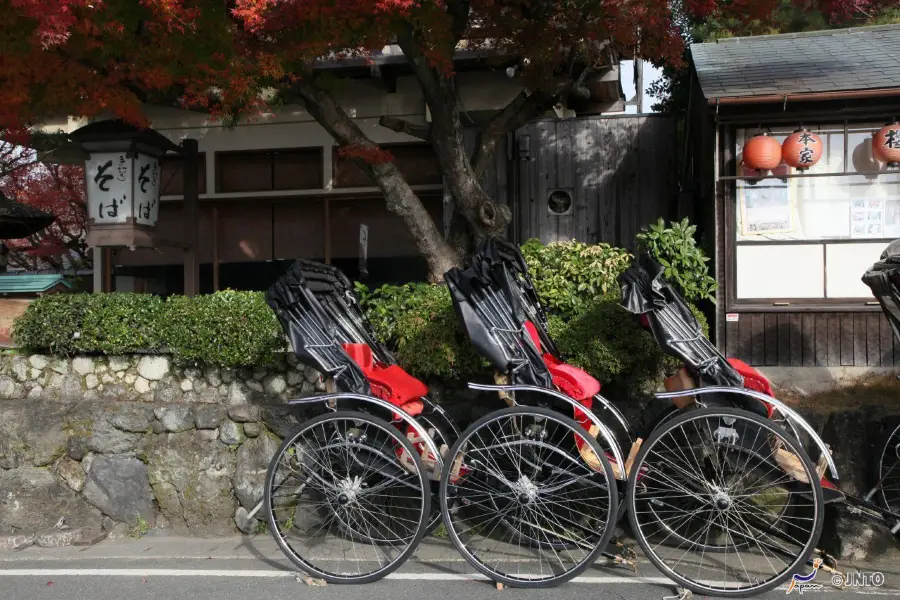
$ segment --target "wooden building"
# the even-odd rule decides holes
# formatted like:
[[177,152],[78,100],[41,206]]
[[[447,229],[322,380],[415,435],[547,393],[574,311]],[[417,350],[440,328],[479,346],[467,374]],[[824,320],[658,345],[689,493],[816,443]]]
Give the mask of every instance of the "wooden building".
[[[875,367],[900,365],[900,347],[862,277],[892,239],[900,238],[900,172],[873,158],[873,134],[900,115],[900,26],[881,26],[807,33],[729,39],[691,46],[694,68],[689,114],[690,128],[683,188],[691,192],[694,217],[705,225],[704,240],[715,253],[716,277],[719,283],[715,321],[716,344],[729,356],[767,367]],[[771,133],[780,143],[801,126],[817,134],[823,145],[823,156],[813,167],[801,172],[782,163],[763,177],[742,162],[744,142],[761,131]]]

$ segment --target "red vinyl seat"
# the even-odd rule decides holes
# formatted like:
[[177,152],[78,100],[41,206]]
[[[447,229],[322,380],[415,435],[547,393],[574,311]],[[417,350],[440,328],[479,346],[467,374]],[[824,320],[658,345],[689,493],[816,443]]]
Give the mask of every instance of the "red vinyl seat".
[[408,374],[399,365],[385,365],[376,363],[370,347],[365,344],[343,344],[344,349],[350,357],[362,370],[369,382],[373,392],[377,397],[390,402],[412,415],[418,415],[424,410],[424,404],[419,400],[429,392],[425,384]]

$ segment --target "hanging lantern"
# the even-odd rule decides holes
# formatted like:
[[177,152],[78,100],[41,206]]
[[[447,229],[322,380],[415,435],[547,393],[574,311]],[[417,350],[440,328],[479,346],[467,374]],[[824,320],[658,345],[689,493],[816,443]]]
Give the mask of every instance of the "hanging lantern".
[[888,167],[896,167],[900,166],[900,123],[895,121],[886,125],[876,133],[872,141],[872,150],[875,157],[879,160],[886,163]]
[[767,171],[776,168],[781,161],[782,155],[782,149],[777,140],[767,133],[760,133],[749,139],[744,145],[742,153],[742,162],[746,166],[759,171]]
[[805,128],[801,128],[794,131],[784,142],[782,146],[782,153],[785,163],[801,171],[808,169],[817,163],[820,159],[823,153],[823,144],[819,136]]

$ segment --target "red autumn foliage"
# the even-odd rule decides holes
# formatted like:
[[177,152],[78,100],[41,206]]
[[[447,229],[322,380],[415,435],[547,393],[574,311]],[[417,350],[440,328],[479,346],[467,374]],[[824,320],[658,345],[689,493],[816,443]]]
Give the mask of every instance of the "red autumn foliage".
[[0,150],[0,173],[6,173],[0,180],[0,191],[19,202],[55,216],[55,222],[45,229],[26,239],[4,240],[10,249],[9,266],[28,270],[43,269],[63,270],[67,268],[89,266],[90,260],[83,240],[87,221],[83,171],[81,167],[65,165],[46,165],[35,161],[35,154],[19,150],[10,151],[10,144],[2,144]]
[[359,145],[350,145],[339,148],[337,152],[338,156],[345,159],[356,159],[371,165],[391,162],[394,158],[390,152],[379,147],[367,147]]

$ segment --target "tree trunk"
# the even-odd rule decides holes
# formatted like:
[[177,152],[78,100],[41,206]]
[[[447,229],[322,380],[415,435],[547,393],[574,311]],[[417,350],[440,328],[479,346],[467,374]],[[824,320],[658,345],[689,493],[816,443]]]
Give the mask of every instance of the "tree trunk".
[[[431,216],[400,173],[393,161],[377,162],[358,160],[358,164],[373,179],[385,198],[387,209],[402,218],[412,234],[418,249],[427,263],[430,282],[440,282],[448,269],[461,265],[461,257],[446,241]],[[301,81],[295,88],[309,112],[323,128],[327,130],[341,147],[353,147],[372,152],[372,156],[377,156],[379,149],[358,127],[328,92],[316,87],[308,81]]]

